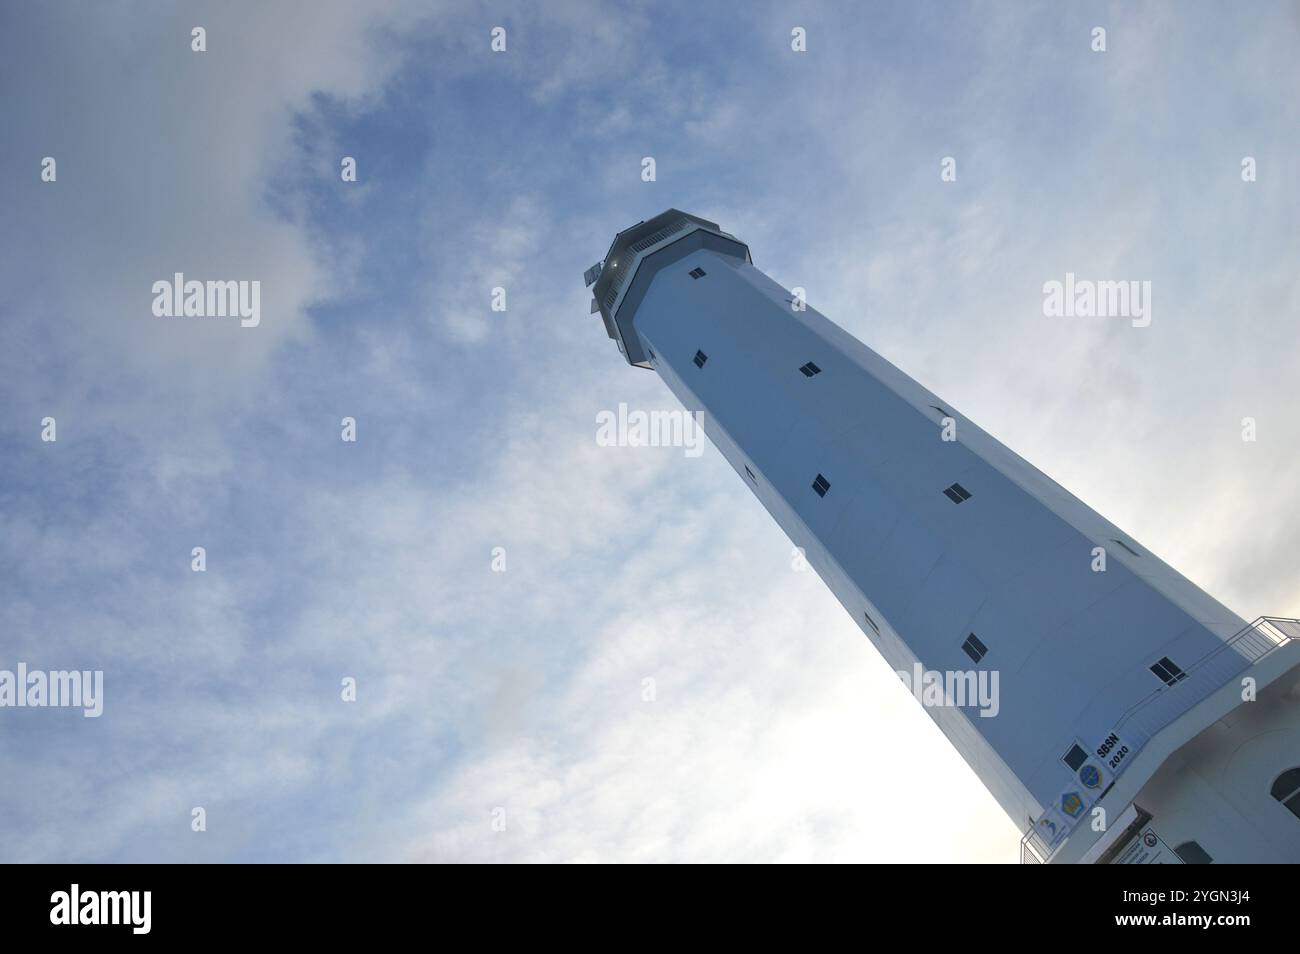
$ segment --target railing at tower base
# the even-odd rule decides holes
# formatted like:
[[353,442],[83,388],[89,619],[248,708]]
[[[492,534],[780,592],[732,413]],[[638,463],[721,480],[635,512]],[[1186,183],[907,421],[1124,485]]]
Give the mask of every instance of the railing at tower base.
[[[1185,669],[1185,677],[1171,686],[1163,686],[1125,712],[1115,727],[1135,754],[1160,730],[1236,676],[1283,645],[1300,640],[1300,618],[1260,617]],[[1021,863],[1035,864],[1047,862],[1055,850],[1039,833],[1035,825],[1031,825],[1021,839]]]

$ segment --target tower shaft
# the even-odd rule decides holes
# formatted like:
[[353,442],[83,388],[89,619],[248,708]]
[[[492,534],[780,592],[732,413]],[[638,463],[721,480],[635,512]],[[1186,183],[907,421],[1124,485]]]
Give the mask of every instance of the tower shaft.
[[[1018,826],[1035,856],[1070,861],[1114,847],[1085,822],[1098,806],[1133,830],[1120,847],[1160,820],[1139,804],[1142,789],[1168,761],[1241,704],[1237,683],[1245,674],[1288,685],[1300,679],[1300,623],[1260,621],[1250,626],[1152,553],[891,364],[754,267],[746,245],[705,220],[672,210],[619,234],[604,261],[588,273],[605,328],[630,364],[655,370],[688,411],[700,412],[709,438],[807,559],[887,662],[911,681],[926,710]],[[1242,856],[1266,856],[1278,839],[1265,831],[1235,835]],[[1280,693],[1281,726],[1300,740],[1296,705]],[[1282,831],[1282,854],[1300,860],[1299,817],[1294,832]]]

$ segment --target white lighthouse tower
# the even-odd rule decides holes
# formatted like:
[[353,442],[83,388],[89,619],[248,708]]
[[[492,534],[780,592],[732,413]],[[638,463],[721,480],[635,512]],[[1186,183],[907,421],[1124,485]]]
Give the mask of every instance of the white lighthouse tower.
[[1300,862],[1300,620],[1265,618],[1247,624],[1123,532],[853,337],[753,267],[747,245],[709,221],[671,209],[618,234],[604,260],[585,275],[607,332],[631,365],[656,371],[688,411],[702,412],[705,431],[894,670],[915,676],[926,710],[1024,834],[1024,860],[1062,862]]

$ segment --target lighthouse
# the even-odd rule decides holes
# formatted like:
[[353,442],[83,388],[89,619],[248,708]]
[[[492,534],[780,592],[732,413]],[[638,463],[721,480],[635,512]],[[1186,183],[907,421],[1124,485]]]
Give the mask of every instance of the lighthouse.
[[1030,862],[1137,863],[1300,862],[1300,620],[1274,617],[1243,620],[970,420],[755,267],[747,244],[705,219],[672,209],[618,233],[604,258],[584,275],[606,333],[630,366],[656,372],[688,412],[697,412],[712,443],[807,559],[889,666],[903,677],[929,715],[1023,833],[1021,859]]

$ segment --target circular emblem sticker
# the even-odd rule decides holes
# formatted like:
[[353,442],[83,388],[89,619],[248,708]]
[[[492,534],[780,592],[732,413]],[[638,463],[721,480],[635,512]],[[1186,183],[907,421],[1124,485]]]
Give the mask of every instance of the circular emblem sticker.
[[1101,773],[1094,765],[1086,765],[1079,771],[1079,779],[1086,787],[1095,789],[1101,786]]

